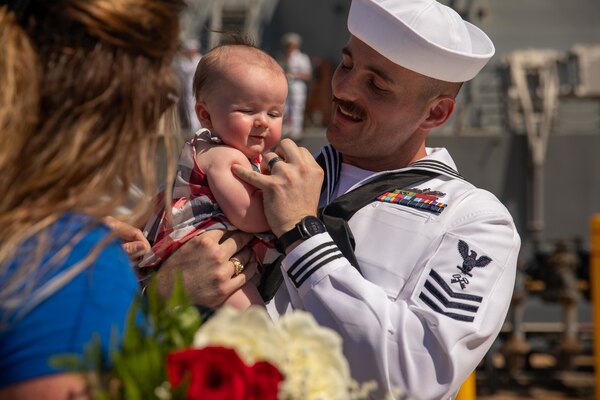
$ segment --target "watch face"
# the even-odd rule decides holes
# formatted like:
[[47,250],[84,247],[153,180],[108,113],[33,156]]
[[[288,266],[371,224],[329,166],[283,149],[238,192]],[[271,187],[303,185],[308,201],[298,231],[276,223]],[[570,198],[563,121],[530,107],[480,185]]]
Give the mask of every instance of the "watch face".
[[324,233],[326,230],[321,220],[315,217],[306,217],[302,222],[304,229],[308,235],[308,236],[312,236],[320,233]]
[[319,218],[312,216],[307,216],[297,223],[293,229],[281,235],[276,241],[276,247],[281,253],[285,253],[285,250],[293,243],[299,240],[305,240],[317,234],[326,232],[325,226]]

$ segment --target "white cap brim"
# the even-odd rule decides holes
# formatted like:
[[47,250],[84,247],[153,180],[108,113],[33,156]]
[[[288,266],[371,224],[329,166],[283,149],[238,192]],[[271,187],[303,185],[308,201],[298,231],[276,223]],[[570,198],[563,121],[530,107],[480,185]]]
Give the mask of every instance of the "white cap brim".
[[[458,33],[466,37],[460,39],[470,43],[468,51],[449,48],[447,45],[430,40],[425,33],[421,33],[414,29],[414,21],[405,21],[401,13],[394,14],[383,6],[391,1],[353,0],[348,17],[348,29],[351,34],[371,47],[386,58],[399,65],[429,77],[450,82],[463,82],[474,78],[487,63],[494,54],[495,50],[492,42],[484,32],[469,22],[459,19],[463,25]],[[456,20],[439,20],[440,24],[432,29],[446,29],[445,24],[455,24]],[[427,6],[447,7],[433,1]]]

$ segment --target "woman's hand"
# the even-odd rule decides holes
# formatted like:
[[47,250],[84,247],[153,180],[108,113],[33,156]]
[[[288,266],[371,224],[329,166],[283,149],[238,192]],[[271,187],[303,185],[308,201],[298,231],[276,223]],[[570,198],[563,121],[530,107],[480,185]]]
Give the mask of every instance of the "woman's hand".
[[110,216],[104,217],[104,222],[118,235],[123,242],[123,248],[134,262],[150,250],[151,246],[141,230],[127,223]]

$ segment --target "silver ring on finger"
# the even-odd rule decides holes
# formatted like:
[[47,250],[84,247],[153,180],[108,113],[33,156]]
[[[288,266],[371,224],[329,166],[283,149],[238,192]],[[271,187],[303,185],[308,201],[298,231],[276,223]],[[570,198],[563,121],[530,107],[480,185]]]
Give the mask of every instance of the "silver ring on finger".
[[232,258],[229,260],[233,263],[234,267],[234,277],[239,275],[240,274],[244,271],[245,267],[238,258]]
[[280,161],[284,161],[283,160],[281,157],[277,156],[268,161],[267,166],[267,167],[270,173],[274,165],[275,164]]

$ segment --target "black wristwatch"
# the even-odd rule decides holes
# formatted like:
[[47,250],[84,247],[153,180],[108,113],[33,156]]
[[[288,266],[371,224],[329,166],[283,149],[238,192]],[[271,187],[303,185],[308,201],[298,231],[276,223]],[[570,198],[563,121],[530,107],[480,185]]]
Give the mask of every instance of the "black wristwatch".
[[305,217],[289,231],[281,235],[276,241],[276,249],[282,253],[285,253],[285,250],[292,244],[299,240],[305,240],[318,234],[326,232],[325,226],[319,218],[312,216]]

